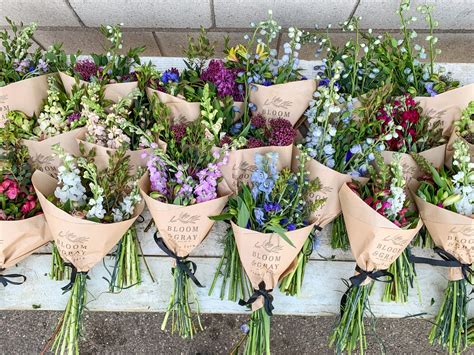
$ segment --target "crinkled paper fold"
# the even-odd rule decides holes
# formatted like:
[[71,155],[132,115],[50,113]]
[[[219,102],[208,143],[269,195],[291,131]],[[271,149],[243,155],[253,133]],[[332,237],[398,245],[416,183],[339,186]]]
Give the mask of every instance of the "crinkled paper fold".
[[117,243],[129,228],[135,221],[139,214],[143,211],[144,205],[143,201],[136,206],[132,218],[121,222],[113,223],[98,223],[72,216],[54,205],[46,198],[54,193],[58,181],[41,171],[36,171],[33,175],[32,180],[52,236],[63,260],[71,263],[76,267],[79,272],[87,272],[105,256]]

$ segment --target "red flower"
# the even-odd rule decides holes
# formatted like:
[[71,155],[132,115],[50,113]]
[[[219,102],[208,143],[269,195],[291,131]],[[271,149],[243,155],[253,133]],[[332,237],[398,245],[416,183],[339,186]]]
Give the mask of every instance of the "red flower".
[[28,200],[30,201],[26,201],[22,206],[20,210],[23,214],[27,214],[36,207],[36,202],[33,200]]

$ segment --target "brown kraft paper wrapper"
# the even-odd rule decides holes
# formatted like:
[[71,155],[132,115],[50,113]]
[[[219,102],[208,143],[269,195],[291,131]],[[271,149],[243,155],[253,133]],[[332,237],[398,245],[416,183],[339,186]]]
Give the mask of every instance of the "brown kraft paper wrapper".
[[294,127],[298,121],[308,107],[316,88],[316,84],[315,80],[301,80],[287,83],[267,86],[253,84],[257,89],[250,89],[250,102],[256,105],[256,112],[262,114],[266,119],[277,118],[284,118],[290,121]]
[[[104,169],[108,167],[109,158],[109,154],[115,153],[116,149],[109,148],[96,144],[88,142],[85,139],[86,131],[81,131],[76,137],[78,145],[83,144],[86,152],[88,152],[94,148],[96,155],[94,160],[96,164],[99,169]],[[138,170],[138,167],[145,167],[148,158],[142,158],[142,153],[147,153],[148,156],[153,152],[153,148],[143,148],[145,149],[131,150],[127,151],[126,155],[130,156],[130,173],[133,174]],[[166,150],[166,144],[159,140],[158,145],[161,149]]]
[[458,139],[462,139],[463,140],[468,144],[469,148],[469,153],[471,158],[471,162],[474,162],[474,144],[468,143],[465,139],[460,137],[455,131],[453,131],[448,142],[446,146],[445,163],[446,166],[451,167],[454,153],[454,149],[453,146],[454,142]]
[[40,171],[36,171],[33,175],[32,180],[52,236],[63,260],[71,263],[76,267],[78,272],[87,272],[96,264],[113,248],[135,221],[139,214],[143,211],[144,205],[143,201],[137,205],[132,218],[125,221],[114,223],[98,223],[76,217],[73,216],[60,209],[46,198],[55,192],[54,191],[57,185],[57,180]]
[[[198,102],[189,102],[185,100],[182,96],[175,96],[156,90],[150,88],[146,88],[146,93],[150,101],[153,95],[157,95],[160,101],[168,106],[170,110],[171,119],[175,122],[190,122],[194,121],[199,118],[201,110],[200,103]],[[236,120],[242,116],[244,106],[242,102],[234,102],[234,106],[236,106],[239,110],[239,112],[236,112],[235,119]]]
[[221,167],[221,171],[227,184],[233,192],[237,192],[239,187],[243,184],[248,183],[253,172],[257,169],[255,163],[255,155],[259,153],[263,155],[270,152],[274,152],[278,153],[278,159],[277,170],[280,171],[284,168],[290,168],[291,166],[293,145],[289,145],[287,146],[271,146],[246,149],[230,150],[227,164]]
[[26,219],[14,221],[0,221],[0,269],[5,269],[12,266],[33,253],[37,249],[46,244],[51,240],[51,235],[48,228],[43,214]]
[[[104,94],[106,99],[116,103],[122,98],[130,94],[134,89],[138,88],[138,84],[137,80],[132,82],[116,83],[106,84]],[[71,95],[72,89],[76,82],[75,78],[62,72],[59,72],[60,77],[65,89],[65,90],[68,95]],[[80,85],[88,84],[88,82],[82,80],[78,80]]]
[[465,86],[442,93],[433,97],[415,97],[415,100],[420,103],[420,107],[423,109],[423,113],[429,115],[434,122],[440,120],[443,128],[443,135],[450,136],[453,128],[453,122],[461,117],[461,113],[469,103],[469,102],[474,100],[474,84],[470,84]]
[[[260,282],[264,281],[267,290],[275,288],[278,282],[287,271],[293,264],[297,256],[313,228],[314,224],[292,231],[286,232],[287,237],[292,241],[294,247],[289,244],[276,233],[264,233],[242,228],[231,222],[241,262],[251,282],[254,289],[257,289]],[[257,301],[252,304],[252,311],[257,310],[263,306],[263,298],[259,297]]]
[[[421,218],[415,228],[407,229],[400,228],[378,213],[368,205],[354,192],[345,183],[341,188],[339,194],[344,220],[348,234],[352,253],[358,266],[365,271],[385,270],[398,258],[418,232],[422,225]],[[364,284],[371,283],[368,278]]]
[[34,114],[39,115],[43,102],[47,98],[48,82],[48,74],[12,83],[3,87],[0,87],[0,127],[4,126],[5,117],[8,111],[18,110],[30,117]]
[[[423,175],[423,171],[417,164],[410,154],[393,152],[394,151],[382,151],[381,154],[383,158],[385,163],[388,164],[393,160],[394,154],[401,154],[401,164],[403,169],[404,177],[407,182],[412,178],[417,178]],[[436,168],[440,168],[444,163],[445,158],[446,144],[426,150],[420,153],[419,154],[426,159]]]
[[[310,200],[322,199],[326,198],[326,201],[322,207],[312,213],[310,217],[310,222],[316,222],[320,227],[324,227],[335,219],[341,212],[341,207],[338,194],[341,187],[345,184],[354,180],[360,181],[361,183],[365,183],[369,180],[366,178],[354,178],[347,174],[340,173],[322,164],[314,159],[310,159],[306,164],[306,169],[309,173],[309,180],[319,178],[321,186],[321,190],[314,193],[314,196],[310,196]],[[296,159],[293,164],[298,164]],[[298,153],[298,149],[295,146],[295,149]]]
[[[459,214],[426,202],[415,194],[420,184],[416,181],[410,182],[410,189],[413,195],[421,217],[433,240],[436,245],[451,254],[462,263],[469,264],[474,263],[474,216],[470,217]],[[449,268],[448,279],[452,281],[460,280],[464,278],[460,268]]]
[[58,172],[57,169],[61,163],[57,156],[53,156],[52,146],[58,144],[67,152],[76,155],[80,155],[79,147],[75,137],[82,132],[85,132],[86,128],[78,128],[71,131],[60,134],[56,136],[39,141],[31,140],[22,140],[23,144],[27,147],[30,157],[30,163],[33,169],[42,171],[56,178]]
[[216,199],[188,206],[182,206],[164,203],[154,199],[149,196],[150,186],[150,181],[147,173],[140,181],[141,193],[156,225],[160,235],[169,249],[178,256],[185,257],[189,255],[205,238],[211,229],[215,222],[208,217],[212,216],[219,215],[225,206],[231,192],[224,186]]

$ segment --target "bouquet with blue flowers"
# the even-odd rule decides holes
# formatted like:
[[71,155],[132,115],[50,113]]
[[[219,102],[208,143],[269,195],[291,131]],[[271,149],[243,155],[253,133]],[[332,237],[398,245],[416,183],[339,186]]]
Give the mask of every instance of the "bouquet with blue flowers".
[[[216,220],[226,220],[231,222],[235,246],[231,260],[239,259],[239,263],[234,263],[234,268],[243,268],[254,290],[247,301],[240,300],[240,305],[251,305],[253,310],[250,322],[244,329],[246,333],[237,346],[238,348],[246,338],[245,354],[270,354],[270,319],[273,309],[271,292],[283,275],[292,272],[296,264],[295,259],[305,243],[314,226],[309,219],[312,212],[325,201],[308,202],[308,196],[319,189],[319,181],[308,179],[308,174],[305,169],[305,163],[308,156],[303,149],[297,157],[298,162],[294,171],[287,168],[280,171],[277,168],[278,154],[271,152],[264,155],[255,155],[255,161],[257,168],[252,174],[251,183],[243,185],[238,194],[230,198],[227,210],[221,215],[212,217]],[[239,269],[235,273],[242,273]]]

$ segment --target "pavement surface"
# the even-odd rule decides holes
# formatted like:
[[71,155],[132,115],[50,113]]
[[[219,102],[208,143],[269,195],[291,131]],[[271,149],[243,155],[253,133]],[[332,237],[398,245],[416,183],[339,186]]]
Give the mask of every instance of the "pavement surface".
[[[85,319],[85,337],[81,343],[81,354],[96,354],[100,353],[121,354],[228,354],[230,349],[241,336],[239,326],[248,319],[248,315],[210,314],[202,315],[202,320],[206,329],[192,340],[185,340],[160,330],[163,314],[159,313],[130,313],[86,312]],[[327,338],[336,321],[336,317],[274,316],[272,320],[272,353],[276,355],[282,354],[334,354],[327,346]],[[36,354],[41,351],[54,328],[61,313],[38,310],[34,311],[0,311],[0,354]],[[384,351],[388,354],[435,354],[444,352],[430,346],[426,340],[431,325],[428,320],[416,319],[376,319],[376,335],[367,327],[369,348],[366,354],[379,354]]]

